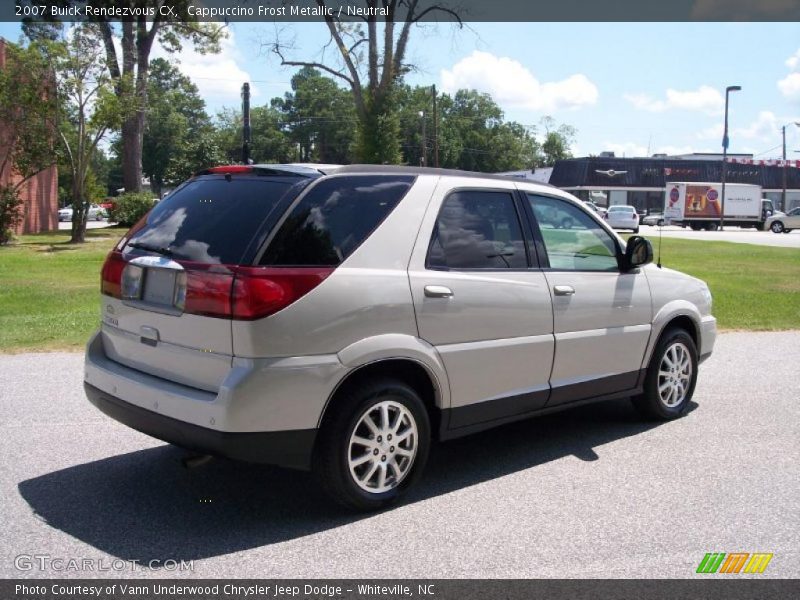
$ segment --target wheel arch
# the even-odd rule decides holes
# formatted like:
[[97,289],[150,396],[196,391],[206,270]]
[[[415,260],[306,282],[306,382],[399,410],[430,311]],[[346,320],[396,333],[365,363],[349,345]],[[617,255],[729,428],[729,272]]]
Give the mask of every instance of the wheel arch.
[[679,328],[685,330],[693,340],[698,353],[700,352],[702,341],[701,336],[700,315],[696,308],[687,302],[683,301],[676,306],[663,308],[656,316],[653,322],[651,337],[642,364],[643,369],[649,365],[654,349],[665,333],[672,328]]

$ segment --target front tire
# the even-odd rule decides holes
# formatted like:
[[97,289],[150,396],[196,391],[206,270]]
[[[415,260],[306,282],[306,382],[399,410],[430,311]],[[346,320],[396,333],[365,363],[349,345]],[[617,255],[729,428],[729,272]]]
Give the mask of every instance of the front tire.
[[781,233],[785,230],[783,223],[780,221],[775,221],[771,224],[770,228],[773,233]]
[[655,349],[646,373],[643,394],[633,398],[634,405],[646,418],[665,421],[675,419],[685,413],[691,400],[696,384],[698,368],[697,350],[694,341],[684,329],[673,328],[666,331],[662,336]]
[[402,382],[387,378],[376,378],[340,391],[342,396],[332,409],[331,417],[324,422],[315,452],[313,471],[323,489],[335,500],[346,507],[362,511],[378,510],[394,502],[419,479],[426,463],[430,446],[430,422],[423,402],[415,390]]

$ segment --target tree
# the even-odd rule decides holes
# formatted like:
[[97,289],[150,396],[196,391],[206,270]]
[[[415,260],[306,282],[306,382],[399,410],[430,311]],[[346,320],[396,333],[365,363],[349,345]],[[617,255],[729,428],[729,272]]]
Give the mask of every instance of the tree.
[[[445,15],[461,25],[461,19],[455,11],[441,4],[430,4],[424,0],[364,0],[366,12],[362,23],[353,24],[339,21],[334,10],[327,6],[326,0],[316,0],[317,5],[326,12],[324,17],[330,38],[326,46],[333,44],[338,52],[339,62],[332,66],[325,60],[324,51],[320,60],[294,60],[287,57],[288,47],[278,39],[269,45],[283,65],[316,68],[346,82],[352,90],[358,124],[356,155],[359,161],[369,163],[396,163],[401,160],[400,143],[400,123],[395,105],[397,86],[406,72],[414,67],[405,62],[412,27],[426,17],[437,14]],[[382,33],[379,29],[379,16],[382,21]]]
[[570,125],[562,124],[556,128],[556,121],[551,117],[547,116],[541,119],[541,123],[545,130],[545,138],[542,147],[544,165],[554,165],[556,161],[571,158],[572,154],[570,150],[570,146],[574,141],[576,133],[576,129]]
[[0,187],[0,245],[9,241],[10,232],[22,217],[22,202],[18,194],[23,185],[36,175],[56,162],[55,141],[53,125],[56,108],[52,72],[46,56],[35,46],[22,47],[8,44],[6,48],[6,64],[0,73],[0,173],[11,173],[15,175],[13,183]]
[[[183,42],[188,41],[201,52],[215,52],[219,50],[219,42],[224,34],[224,27],[218,24],[197,22],[187,12],[193,0],[171,0],[170,5],[178,16],[163,15],[159,8],[164,4],[164,0],[96,0],[92,6],[104,5],[155,9],[153,16],[142,15],[131,21],[124,21],[115,25],[113,19],[98,18],[94,24],[103,42],[108,73],[114,82],[114,91],[120,101],[128,103],[128,97],[134,97],[137,110],[126,118],[121,127],[123,184],[127,191],[137,191],[141,190],[143,140],[148,102],[148,86],[150,54],[157,39],[166,50],[173,52],[180,51]],[[121,58],[117,53],[115,38],[120,38]]]
[[[251,156],[256,163],[285,163],[299,160],[286,128],[285,115],[279,110],[271,106],[252,107],[251,114]],[[227,108],[218,112],[215,119],[216,130],[215,142],[225,162],[232,163],[240,162],[242,154],[242,135],[243,123],[241,111]]]
[[160,196],[164,185],[174,185],[188,178],[196,171],[220,162],[222,158],[214,140],[214,129],[196,86],[174,66],[160,58],[152,61],[148,86],[148,114],[143,139],[143,150],[142,163],[143,173],[150,178],[151,188],[156,195]]
[[293,76],[291,82],[292,92],[286,93],[283,99],[276,98],[272,102],[272,106],[284,113],[291,140],[298,145],[300,154],[299,158],[303,161],[341,164],[351,162],[352,156],[352,147],[355,139],[356,121],[352,92],[342,89],[331,78],[323,76],[320,71],[311,67],[304,67]]
[[91,167],[99,143],[110,129],[118,128],[128,116],[138,110],[131,97],[121,99],[115,94],[114,83],[107,73],[103,49],[89,27],[84,25],[74,28],[65,40],[48,44],[48,52],[54,64],[59,104],[56,127],[71,177],[71,191],[73,212],[71,238],[72,244],[85,242],[86,221],[89,205],[87,189],[90,182]]

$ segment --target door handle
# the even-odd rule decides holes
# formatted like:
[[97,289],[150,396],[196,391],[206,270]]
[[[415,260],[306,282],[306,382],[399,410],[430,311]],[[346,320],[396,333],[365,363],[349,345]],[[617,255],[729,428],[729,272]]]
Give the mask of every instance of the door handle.
[[556,296],[570,296],[575,294],[575,290],[572,286],[564,285],[555,285],[554,288],[554,292]]
[[444,286],[434,285],[428,285],[424,287],[424,293],[425,297],[432,298],[446,298],[453,297],[454,294],[450,288]]

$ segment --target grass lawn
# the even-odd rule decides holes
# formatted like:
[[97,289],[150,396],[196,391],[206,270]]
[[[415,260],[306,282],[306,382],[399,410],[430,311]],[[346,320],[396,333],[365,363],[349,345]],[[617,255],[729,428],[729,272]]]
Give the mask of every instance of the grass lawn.
[[[87,230],[87,243],[75,246],[68,243],[68,232],[23,236],[13,245],[0,248],[0,351],[9,352],[81,349],[99,322],[99,274],[104,257],[124,231],[121,227]],[[765,330],[800,329],[800,252],[796,249],[665,238],[662,243],[662,261],[664,266],[683,271],[707,281],[714,296],[714,312],[722,329]]]
[[0,248],[0,351],[15,352],[38,350],[76,350],[82,347],[99,322],[100,308],[99,293],[100,271],[104,258],[113,245],[125,232],[126,228],[103,228],[87,230],[85,244],[69,244],[69,231],[20,236],[15,244]]

